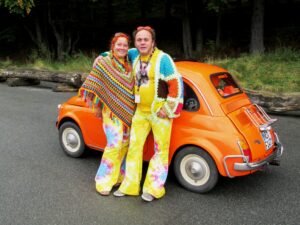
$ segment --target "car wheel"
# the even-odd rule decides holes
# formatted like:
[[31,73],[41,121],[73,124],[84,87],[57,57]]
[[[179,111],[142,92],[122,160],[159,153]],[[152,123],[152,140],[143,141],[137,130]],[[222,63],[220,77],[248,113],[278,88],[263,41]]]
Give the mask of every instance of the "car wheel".
[[180,184],[187,189],[194,192],[203,193],[210,191],[216,184],[219,176],[218,171],[215,164],[213,160],[208,153],[200,148],[196,147],[186,147],[179,151],[175,157],[174,164],[174,172],[177,179]]
[[81,131],[80,129],[75,123],[71,122],[65,122],[60,126],[59,131],[59,137],[60,143],[63,149],[66,154],[72,157],[78,157],[82,156],[85,150],[85,146]]

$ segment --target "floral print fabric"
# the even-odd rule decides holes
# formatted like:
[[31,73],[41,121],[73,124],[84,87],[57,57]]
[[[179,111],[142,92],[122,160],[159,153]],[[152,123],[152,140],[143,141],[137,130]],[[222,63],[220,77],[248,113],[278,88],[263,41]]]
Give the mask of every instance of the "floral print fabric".
[[129,195],[140,195],[140,183],[142,175],[143,147],[146,139],[151,129],[153,130],[155,145],[154,143],[155,152],[149,163],[147,174],[143,187],[143,192],[146,192],[152,195],[156,198],[160,198],[164,196],[165,192],[164,184],[165,184],[168,172],[168,163],[170,139],[172,124],[172,119],[161,119],[149,112],[140,111],[138,107],[133,119],[131,132],[130,145],[126,160],[126,171],[124,180],[119,188],[122,193]]
[[102,156],[101,162],[99,167],[95,178],[97,191],[110,191],[115,184],[119,183],[123,180],[125,168],[124,157],[127,151],[129,143],[129,130],[123,123],[120,119],[113,115],[108,107],[104,107],[102,112],[103,122],[103,128],[106,135],[107,143],[106,147]]

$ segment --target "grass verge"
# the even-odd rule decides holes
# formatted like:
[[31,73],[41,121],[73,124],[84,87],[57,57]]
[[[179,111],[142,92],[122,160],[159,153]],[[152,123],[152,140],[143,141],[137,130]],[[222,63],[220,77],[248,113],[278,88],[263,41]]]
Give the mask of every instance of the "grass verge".
[[[217,65],[226,69],[238,80],[242,87],[255,90],[267,91],[277,93],[283,93],[300,92],[300,51],[289,48],[281,48],[274,51],[263,54],[253,55],[243,55],[237,58],[209,59],[205,62],[208,63]],[[58,62],[45,59],[32,59],[22,63],[13,61],[8,59],[4,60],[0,60],[0,68],[16,68],[48,70],[52,71],[69,72],[83,72],[88,73],[91,69],[93,61],[97,54],[90,56],[81,53],[68,58],[65,62]]]

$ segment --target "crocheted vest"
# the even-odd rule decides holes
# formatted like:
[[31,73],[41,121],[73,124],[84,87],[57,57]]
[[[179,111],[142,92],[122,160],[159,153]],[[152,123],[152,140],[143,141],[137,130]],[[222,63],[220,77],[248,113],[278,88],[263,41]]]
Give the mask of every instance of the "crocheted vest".
[[[82,85],[79,91],[79,95],[86,101],[87,95],[90,94],[92,95],[92,99],[95,104],[100,106],[101,103],[105,104],[112,112],[116,116],[127,126],[130,127],[133,115],[135,111],[136,106],[134,102],[134,79],[131,73],[126,73],[120,62],[114,59],[109,56],[106,56],[99,60],[96,66],[92,70]],[[115,60],[115,64],[117,64],[117,68],[112,65],[112,60]]]

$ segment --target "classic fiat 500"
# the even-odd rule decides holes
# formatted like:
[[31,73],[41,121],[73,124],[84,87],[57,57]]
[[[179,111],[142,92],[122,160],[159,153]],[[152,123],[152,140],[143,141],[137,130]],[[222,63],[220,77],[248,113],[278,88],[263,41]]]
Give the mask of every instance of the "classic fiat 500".
[[[270,118],[260,106],[252,104],[245,92],[241,89],[231,75],[226,70],[216,66],[196,62],[183,61],[175,63],[184,80],[184,107],[180,117],[174,120],[171,141],[169,158],[170,166],[174,167],[174,172],[178,182],[188,190],[201,193],[211,190],[217,183],[219,176],[232,177],[248,175],[263,168],[267,165],[279,165],[279,161],[283,152],[283,148],[276,133],[270,125],[277,120]],[[102,120],[96,117],[92,111],[81,98],[74,96],[65,103],[58,105],[58,115],[56,125],[59,131],[59,138],[62,148],[66,154],[72,157],[81,157],[87,147],[97,150],[103,150],[106,145],[106,139],[102,127]],[[144,147],[144,160],[149,161],[154,152],[153,141],[153,135],[150,133]]]

